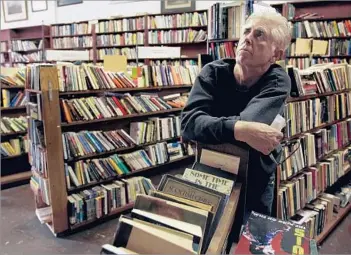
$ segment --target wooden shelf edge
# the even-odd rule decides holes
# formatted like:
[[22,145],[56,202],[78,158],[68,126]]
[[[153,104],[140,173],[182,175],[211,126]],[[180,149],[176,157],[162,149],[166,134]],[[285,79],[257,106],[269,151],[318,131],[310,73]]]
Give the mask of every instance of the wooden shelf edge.
[[25,172],[19,173],[6,176],[1,177],[1,185],[3,185],[25,180],[30,179],[32,175],[31,171],[27,171]]
[[318,235],[315,239],[318,245],[322,243],[326,238],[333,230],[342,220],[346,216],[347,216],[351,209],[351,203],[349,203],[345,208],[341,208],[338,210],[340,210],[336,217],[328,224],[326,226],[322,232],[322,233]]
[[27,131],[21,131],[19,132],[4,133],[1,133],[1,137],[12,136],[16,136],[23,135],[27,134]]
[[26,109],[26,106],[20,106],[16,107],[1,107],[1,111],[5,111],[18,110],[22,110]]
[[1,156],[2,161],[3,160],[7,160],[16,158],[28,155],[28,154],[26,151],[25,153],[17,154],[19,155],[5,156]]

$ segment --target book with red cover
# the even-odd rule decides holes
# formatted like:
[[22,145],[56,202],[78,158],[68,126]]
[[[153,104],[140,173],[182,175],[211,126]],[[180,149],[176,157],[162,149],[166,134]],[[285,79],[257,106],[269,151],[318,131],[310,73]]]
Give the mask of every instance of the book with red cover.
[[305,226],[271,217],[258,213],[252,212],[244,228],[244,229],[234,253],[235,255],[244,254],[253,254],[282,255],[286,254],[305,255],[310,255],[310,240],[308,236],[309,231],[307,227]]

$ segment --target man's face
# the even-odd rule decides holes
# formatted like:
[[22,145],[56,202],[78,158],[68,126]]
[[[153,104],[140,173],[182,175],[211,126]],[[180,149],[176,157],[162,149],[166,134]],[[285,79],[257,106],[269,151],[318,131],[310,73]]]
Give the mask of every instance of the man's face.
[[237,47],[236,56],[236,60],[242,65],[249,67],[258,67],[266,65],[271,59],[274,53],[273,40],[269,24],[265,24],[264,21],[251,20],[251,21],[244,25],[243,32],[240,39]]

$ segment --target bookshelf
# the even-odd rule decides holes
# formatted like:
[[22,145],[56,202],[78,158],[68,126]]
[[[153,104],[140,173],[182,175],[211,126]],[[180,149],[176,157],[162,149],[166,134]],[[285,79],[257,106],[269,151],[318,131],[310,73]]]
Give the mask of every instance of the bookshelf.
[[[351,143],[351,136],[349,132],[351,122],[351,86],[351,74],[349,45],[351,41],[349,27],[351,6],[350,2],[312,1],[301,1],[270,5],[289,19],[292,26],[293,37],[290,43],[296,48],[297,41],[309,40],[307,45],[308,51],[304,54],[298,54],[298,51],[291,47],[287,51],[283,59],[288,73],[292,79],[294,84],[298,83],[302,86],[313,79],[308,77],[310,72],[302,70],[312,65],[334,62],[335,66],[320,70],[331,71],[330,78],[334,80],[333,84],[327,81],[328,89],[320,87],[324,82],[314,80],[314,88],[307,88],[301,93],[294,94],[287,100],[285,108],[285,116],[289,121],[284,131],[286,138],[282,141],[283,149],[283,159],[293,152],[293,156],[278,167],[276,179],[276,192],[274,204],[275,214],[278,218],[289,219],[294,216],[306,205],[320,200],[320,196],[325,192],[332,194],[333,187],[339,187],[346,180],[350,180],[350,164],[346,160]],[[208,41],[209,45],[208,53],[215,59],[230,57],[235,57],[235,50],[239,32],[246,12],[244,5],[234,7],[226,4],[214,4],[209,10]],[[319,226],[321,230],[310,236],[321,243],[337,224],[350,210],[350,205],[345,208],[341,208],[338,214],[329,216],[329,219]],[[306,199],[307,194],[303,182],[311,181],[311,175],[320,183],[314,183],[316,191]],[[317,13],[323,17],[315,17],[307,20],[295,18],[306,13]],[[314,45],[321,41],[324,46],[324,52]],[[295,81],[294,74],[301,77],[301,81]],[[235,16],[238,20],[232,18],[237,12],[241,14]],[[335,70],[343,70],[342,75]],[[297,194],[293,192],[306,192],[301,194]],[[300,140],[300,147],[296,142]],[[316,75],[317,66],[314,71]],[[338,168],[336,162],[340,163]],[[294,205],[285,203],[295,203]]]
[[[309,95],[299,95],[289,98],[286,105],[286,114],[305,127],[300,130],[291,132],[290,126],[285,132],[290,133],[283,142],[289,142],[300,140],[300,147],[291,158],[278,167],[277,174],[276,214],[280,218],[286,219],[298,215],[303,215],[303,208],[318,211],[306,224],[313,227],[312,218],[319,218],[322,214],[331,213],[318,225],[319,229],[310,235],[320,244],[337,225],[350,211],[350,205],[339,209],[338,213],[328,210],[329,204],[320,210],[315,209],[321,201],[325,201],[324,193],[333,194],[350,179],[350,164],[347,158],[351,143],[351,137],[349,132],[351,121],[350,97],[351,93],[350,80],[350,53],[348,48],[351,38],[351,32],[348,27],[351,8],[350,2],[322,2],[305,1],[270,5],[289,19],[292,26],[293,37],[291,46],[287,51],[285,56],[288,72],[291,78],[293,73],[301,77],[303,83],[309,80],[307,73],[303,69],[323,63],[334,63],[337,68],[344,68],[346,79],[336,82],[339,87],[326,91],[318,91]],[[327,117],[320,115],[318,119],[311,115],[304,119],[292,114],[309,114],[306,110],[308,105],[315,106],[317,103],[327,113]],[[303,43],[308,42],[306,55],[302,54],[296,45],[298,40]],[[289,145],[284,148],[283,152],[286,156],[293,152],[297,145]],[[313,45],[319,42],[327,42],[324,49],[319,49],[319,54],[313,52],[318,49]],[[334,73],[331,78],[341,77],[341,73]],[[291,194],[296,191],[300,191],[293,200]],[[316,123],[307,123],[306,120],[316,120]],[[303,18],[306,13],[313,14],[312,16]],[[329,105],[329,109],[323,107],[324,102]],[[303,184],[304,180],[308,184],[306,190]],[[307,154],[307,158],[298,157]],[[313,183],[312,190],[309,185]],[[328,70],[332,70],[336,67],[332,67]],[[296,82],[293,77],[292,83]],[[297,68],[302,70],[296,72]]]
[[22,70],[20,68],[2,67],[1,72],[1,85],[0,89],[1,101],[1,141],[2,152],[1,159],[2,168],[1,179],[1,188],[7,188],[21,183],[28,182],[30,178],[30,166],[28,162],[27,145],[27,131],[25,114],[26,116],[26,109],[25,105],[26,101],[24,90],[24,79]]
[[[27,77],[35,77],[40,76],[40,84],[36,79],[26,80],[26,90],[29,100],[27,106],[30,146],[29,157],[32,168],[31,187],[35,196],[36,210],[39,220],[43,221],[39,212],[49,208],[51,215],[46,223],[50,230],[57,236],[68,234],[98,224],[132,208],[133,204],[131,190],[127,189],[128,197],[128,203],[108,210],[105,203],[103,211],[95,211],[97,217],[88,218],[87,211],[84,220],[73,217],[74,213],[77,196],[91,192],[98,192],[98,187],[104,187],[105,192],[114,192],[110,185],[115,185],[116,181],[131,181],[140,176],[147,177],[159,173],[165,173],[177,163],[190,163],[193,159],[192,147],[187,147],[180,143],[179,114],[182,108],[175,105],[170,105],[175,99],[166,97],[175,93],[185,93],[189,91],[190,85],[167,89],[147,87],[143,88],[103,89],[105,84],[100,80],[98,84],[100,89],[76,91],[70,94],[64,91],[63,82],[58,74],[58,65],[48,64],[27,67]],[[107,75],[107,71],[103,71],[100,67],[89,65],[95,78]],[[126,114],[111,113],[112,108],[123,108]],[[106,201],[117,194],[103,195],[99,193],[101,197],[96,199],[95,203],[104,197]],[[132,112],[128,107],[140,108],[137,112]],[[154,110],[148,111],[141,110],[147,108],[146,104]],[[95,112],[95,106],[99,106],[99,114]],[[132,81],[121,80],[126,85]],[[140,106],[133,106],[133,102],[138,102]],[[89,82],[93,82],[94,78],[90,75]],[[152,98],[148,99],[151,94],[143,95],[152,91]],[[89,204],[88,199],[79,200]],[[163,109],[165,103],[170,107]],[[117,105],[111,108],[113,102]]]
[[[120,16],[93,20],[79,21],[71,23],[59,23],[46,26],[38,26],[1,30],[1,40],[3,40],[2,59],[9,66],[22,66],[29,63],[42,63],[46,61],[45,54],[45,49],[58,50],[80,50],[89,52],[89,60],[82,60],[78,59],[73,61],[79,61],[90,62],[95,64],[103,62],[103,56],[115,54],[122,55],[126,55],[129,63],[134,65],[139,63],[149,64],[149,59],[138,59],[137,54],[137,50],[138,46],[177,46],[181,47],[181,58],[175,59],[166,58],[163,60],[186,60],[190,61],[197,60],[199,54],[205,54],[207,50],[207,10],[198,10],[191,12],[178,13],[170,14],[149,14],[130,16]],[[23,41],[28,41],[25,46],[33,46],[31,42],[35,42],[36,48],[25,51],[18,49],[15,51],[7,52],[18,40]],[[39,49],[37,47],[40,40],[44,41]],[[39,55],[40,51],[44,53]]]

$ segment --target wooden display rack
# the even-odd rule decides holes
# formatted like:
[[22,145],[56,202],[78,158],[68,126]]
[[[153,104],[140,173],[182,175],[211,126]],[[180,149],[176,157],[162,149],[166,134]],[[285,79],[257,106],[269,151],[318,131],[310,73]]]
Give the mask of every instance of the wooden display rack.
[[[202,149],[207,149],[218,152],[236,156],[240,159],[239,167],[236,181],[233,188],[218,224],[205,254],[228,254],[231,248],[232,242],[238,242],[241,227],[245,209],[245,201],[244,203],[246,189],[245,187],[247,178],[249,151],[239,146],[232,144],[206,145],[194,142],[195,146],[195,161],[197,162],[200,158]],[[112,250],[108,250],[111,254],[115,254]],[[102,248],[108,249],[107,245]]]
[[[46,224],[55,236],[61,236],[66,235],[93,225],[111,218],[132,208],[133,203],[128,204],[113,211],[109,214],[97,219],[70,226],[69,223],[67,207],[67,196],[71,194],[96,185],[109,183],[120,178],[124,178],[141,175],[147,176],[155,172],[163,171],[167,167],[176,162],[192,160],[194,155],[189,155],[161,164],[131,172],[131,173],[74,188],[68,190],[66,184],[66,178],[64,168],[64,156],[62,142],[62,132],[69,130],[93,129],[97,127],[96,124],[100,125],[98,129],[110,129],[116,125],[129,123],[131,120],[140,119],[151,116],[161,116],[169,113],[169,111],[162,111],[146,114],[123,116],[124,118],[103,119],[104,127],[101,126],[102,121],[92,122],[87,121],[86,123],[76,122],[80,125],[65,124],[61,121],[59,84],[56,66],[46,66],[42,65],[40,68],[40,90],[26,89],[27,97],[39,94],[41,98],[41,106],[42,120],[44,132],[45,148],[41,149],[46,151],[47,173],[46,177],[32,166],[32,172],[41,178],[46,179],[50,190],[49,195],[51,201],[50,205],[43,203],[43,199],[40,196],[40,192],[32,186],[35,197],[36,205],[37,209],[51,206],[52,210],[51,222]],[[135,150],[149,144],[135,146],[118,149],[118,152]],[[93,155],[90,157],[101,157],[110,153],[100,153],[102,154]],[[166,141],[176,140],[178,138],[173,138],[154,142],[155,143]],[[173,111],[174,112],[182,110],[180,108]],[[28,155],[31,159],[35,155]],[[28,120],[33,119],[29,115]],[[68,160],[65,162],[71,162],[72,160]],[[83,158],[73,159],[79,160]]]

